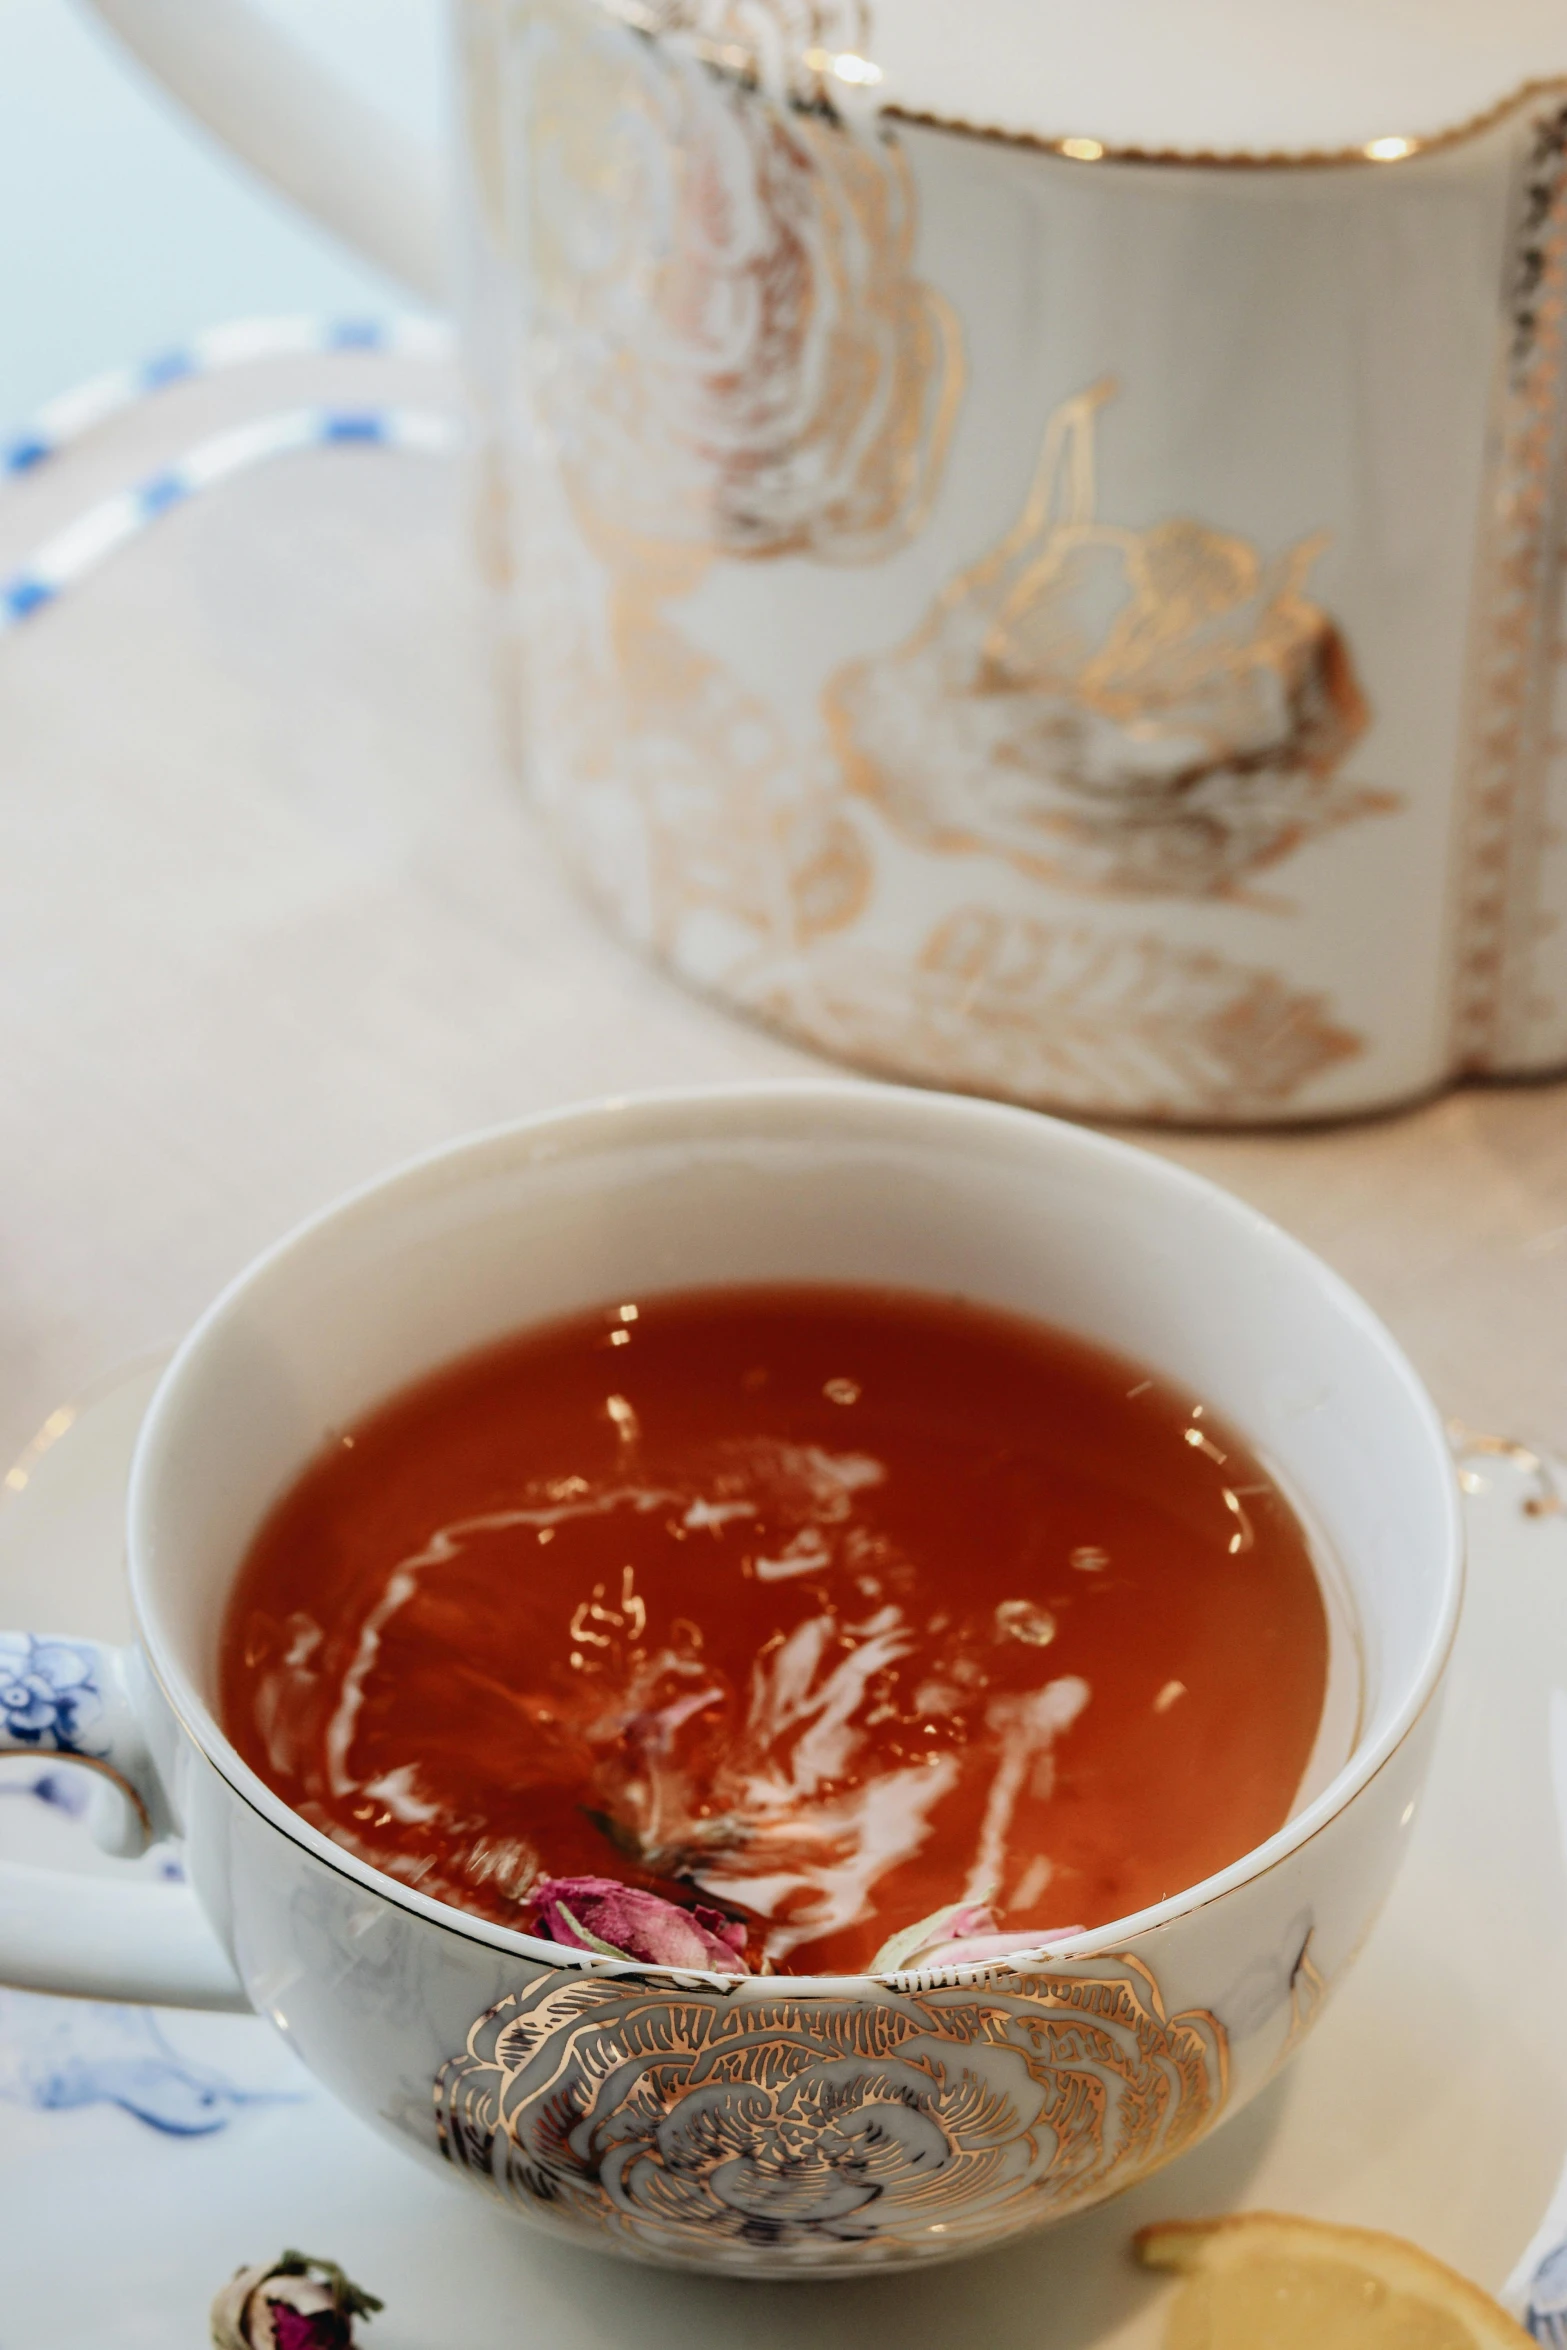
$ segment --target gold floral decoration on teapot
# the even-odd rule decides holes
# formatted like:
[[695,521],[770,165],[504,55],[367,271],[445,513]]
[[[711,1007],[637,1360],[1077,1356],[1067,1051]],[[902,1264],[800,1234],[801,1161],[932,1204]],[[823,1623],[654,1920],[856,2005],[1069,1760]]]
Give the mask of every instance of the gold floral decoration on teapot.
[[742,973],[737,991],[756,1014],[864,1066],[959,1090],[971,1089],[1066,1111],[1177,1120],[1270,1115],[1363,1046],[1320,991],[1301,988],[1267,968],[1147,934],[1118,935],[969,901],[936,923],[913,955],[890,953],[877,938],[848,933],[811,942],[811,952],[762,960]]
[[828,561],[870,561],[916,533],[939,479],[961,388],[961,344],[949,307],[913,270],[914,212],[908,168],[896,141],[713,69],[669,39],[645,40],[577,0],[537,0],[526,16],[523,235],[531,284],[527,366],[536,412],[581,523],[613,563],[617,541],[747,558],[805,552]]
[[826,688],[824,711],[847,779],[915,843],[939,853],[986,851],[1067,888],[1122,894],[1222,895],[1325,829],[1396,805],[1392,796],[1341,784],[1337,771],[1366,728],[1369,715],[1344,638],[1303,586],[1326,541],[1309,537],[1269,564],[1242,538],[1183,517],[1132,530],[1095,519],[1095,416],[1114,388],[1101,383],[1055,410],[1021,518],[989,554],[950,581],[917,631],[901,647],[841,666]]

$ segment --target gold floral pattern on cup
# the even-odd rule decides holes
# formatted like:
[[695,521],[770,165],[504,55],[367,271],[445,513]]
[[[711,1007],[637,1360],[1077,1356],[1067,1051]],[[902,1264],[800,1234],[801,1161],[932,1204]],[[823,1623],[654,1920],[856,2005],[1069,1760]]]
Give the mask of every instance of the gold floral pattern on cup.
[[526,2206],[671,2259],[770,2249],[818,2267],[834,2246],[879,2245],[936,2256],[1081,2207],[1118,2190],[1205,2134],[1226,2102],[1228,2050],[1222,2027],[1205,2011],[1168,2017],[1152,1972],[1131,1954],[1113,1954],[1050,1973],[1004,1972],[983,1980],[898,1988],[866,1981],[848,1993],[724,1987],[579,1973],[549,1976],[487,2010],[434,2084],[438,2139],[447,2158]]

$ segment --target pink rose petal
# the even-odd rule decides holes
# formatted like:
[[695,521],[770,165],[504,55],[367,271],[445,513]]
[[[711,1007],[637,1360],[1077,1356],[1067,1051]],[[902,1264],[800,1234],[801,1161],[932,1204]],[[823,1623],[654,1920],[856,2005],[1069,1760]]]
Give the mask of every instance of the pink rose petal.
[[307,2313],[283,2304],[273,2304],[270,2313],[276,2350],[350,2350],[352,2339],[349,2320],[330,2308]]
[[909,1965],[921,1970],[931,1967],[962,1964],[1044,1948],[1082,1933],[1085,1929],[1080,1924],[1051,1930],[996,1931],[971,1934],[944,1941],[920,1951]]
[[995,1931],[994,1915],[988,1902],[981,1901],[957,1907],[951,1913],[947,1926],[947,1938],[961,1940],[976,1936],[989,1934]]

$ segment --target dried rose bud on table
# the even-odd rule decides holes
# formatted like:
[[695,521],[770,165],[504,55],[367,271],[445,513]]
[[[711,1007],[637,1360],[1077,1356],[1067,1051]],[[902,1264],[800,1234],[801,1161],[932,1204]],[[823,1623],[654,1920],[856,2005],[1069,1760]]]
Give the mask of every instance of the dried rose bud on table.
[[368,2317],[383,2307],[382,2302],[353,2283],[337,2264],[287,2249],[273,2262],[240,2269],[214,2299],[210,2315],[212,2350],[353,2350],[355,2317]]

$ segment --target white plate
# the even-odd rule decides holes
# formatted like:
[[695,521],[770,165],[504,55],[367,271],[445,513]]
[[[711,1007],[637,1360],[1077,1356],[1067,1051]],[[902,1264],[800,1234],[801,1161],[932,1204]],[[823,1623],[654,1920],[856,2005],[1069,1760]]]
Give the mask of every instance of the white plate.
[[[1567,2008],[1558,1986],[1567,1929],[1567,1873],[1555,1789],[1567,1798],[1567,1515],[1531,1513],[1542,1479],[1519,1461],[1474,1455],[1467,1470],[1471,1581],[1431,1787],[1389,1908],[1339,1997],[1285,2077],[1205,2146],[1108,2206],[1005,2250],[940,2269],[819,2286],[703,2280],[636,2268],[539,2238],[456,2182],[430,2175],[335,2107],[262,2021],[87,2005],[0,1991],[0,2350],[188,2350],[205,2339],[206,2304],[231,2269],[292,2244],[339,2260],[388,2305],[364,2337],[378,2350],[726,2350],[742,2326],[747,2350],[861,2350],[864,2343],[1021,2340],[1032,2350],[1156,2350],[1161,2290],[1129,2263],[1127,2238],[1146,2219],[1263,2206],[1395,2229],[1497,2291],[1527,2278],[1567,2224],[1553,2204],[1567,2146]],[[129,1451],[158,1367],[146,1364],[101,1389],[18,1466],[0,1522],[0,1619],[34,1628],[125,1636],[119,1529]],[[0,1802],[0,1851],[106,1869],[78,1818],[25,1792]],[[4,1767],[10,1789],[48,1770],[30,1762]]]

